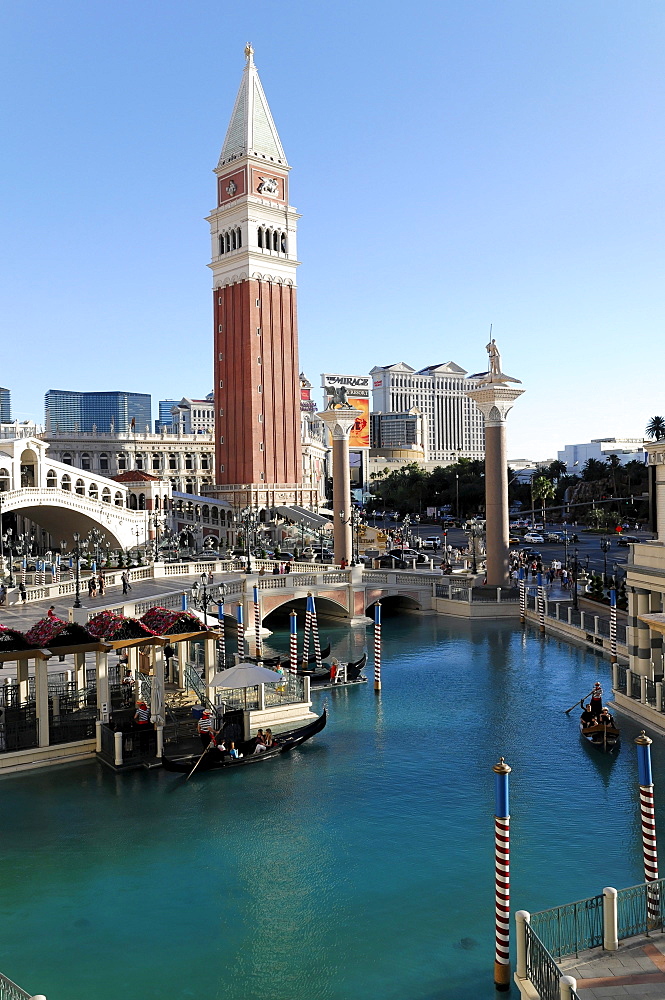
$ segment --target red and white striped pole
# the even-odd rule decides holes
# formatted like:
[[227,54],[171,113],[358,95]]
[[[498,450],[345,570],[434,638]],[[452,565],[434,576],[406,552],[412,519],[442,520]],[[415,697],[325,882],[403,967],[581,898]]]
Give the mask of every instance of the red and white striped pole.
[[494,984],[497,991],[508,991],[510,987],[510,823],[509,800],[509,775],[511,770],[502,756],[493,767],[495,778],[495,943]]
[[311,606],[311,627],[313,639],[315,658],[315,665],[317,670],[321,670],[322,664],[318,626],[318,622],[316,614],[315,603],[314,597],[310,596]]
[[[635,740],[637,748],[642,836],[645,882],[650,883],[658,880],[658,866],[654,803],[650,748],[652,741],[643,731]],[[660,924],[660,894],[658,885],[647,889],[647,910],[648,924],[650,928]]]
[[374,690],[377,692],[381,691],[381,603],[377,602],[374,609]]
[[237,641],[239,658],[241,662],[245,660],[245,639],[243,613],[243,606],[240,601],[237,606]]
[[294,678],[297,674],[297,614],[294,609],[290,614],[290,673]]
[[309,658],[309,647],[311,624],[311,617],[310,604],[311,592],[307,596],[304,629],[303,654],[303,669],[307,669]]
[[259,588],[255,585],[253,588],[254,612],[255,640],[256,652],[256,656],[258,660],[262,659],[261,617],[260,610],[260,605]]

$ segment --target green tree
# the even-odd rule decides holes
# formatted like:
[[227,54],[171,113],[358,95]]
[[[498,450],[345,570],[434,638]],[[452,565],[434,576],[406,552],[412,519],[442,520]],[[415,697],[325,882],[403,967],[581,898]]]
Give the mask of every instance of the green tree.
[[604,587],[602,577],[600,574],[593,574],[591,581],[591,597],[596,600],[602,600],[604,597]]
[[588,459],[582,471],[582,477],[586,482],[598,481],[604,479],[607,473],[607,468],[604,462],[593,458]]
[[539,476],[533,480],[532,487],[532,493],[534,501],[539,500],[541,501],[543,529],[546,522],[545,513],[546,501],[552,499],[555,495],[555,489],[551,481],[545,476]]
[[665,437],[665,419],[661,416],[655,416],[650,419],[645,430],[647,436],[658,441]]
[[553,480],[558,480],[567,475],[567,465],[563,462],[555,459],[544,471],[547,477]]

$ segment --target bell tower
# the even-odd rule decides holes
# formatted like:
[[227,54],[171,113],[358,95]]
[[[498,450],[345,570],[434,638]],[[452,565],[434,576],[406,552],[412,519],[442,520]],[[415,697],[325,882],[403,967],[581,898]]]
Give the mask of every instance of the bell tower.
[[308,502],[308,491],[303,491],[300,437],[299,384],[296,297],[296,227],[299,216],[289,202],[289,166],[254,63],[252,45],[246,45],[244,71],[217,167],[216,206],[209,217],[212,245],[210,266],[213,276],[216,467],[216,493],[236,505],[274,506],[280,503]]

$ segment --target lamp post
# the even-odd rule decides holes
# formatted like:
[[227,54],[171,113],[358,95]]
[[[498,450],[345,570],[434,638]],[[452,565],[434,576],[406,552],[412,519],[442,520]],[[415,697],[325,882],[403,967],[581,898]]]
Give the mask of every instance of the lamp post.
[[259,522],[259,512],[248,506],[241,510],[239,517],[243,527],[245,538],[245,544],[247,559],[246,573],[251,573],[251,538]]
[[402,526],[401,537],[402,560],[403,560],[404,554],[405,542],[407,538],[409,532],[411,521],[409,514],[406,514],[403,520]]
[[12,529],[7,529],[3,539],[3,544],[9,549],[9,586],[14,587],[13,568],[13,533]]
[[578,549],[575,547],[572,562],[572,573],[573,595],[572,602],[573,608],[576,612],[578,609],[578,597],[577,586],[578,564]]
[[604,563],[604,567],[603,582],[606,587],[607,583],[607,554],[611,547],[611,539],[604,537],[600,541],[600,546],[603,553]]
[[460,519],[459,498],[459,475],[457,472],[455,476],[456,482],[456,520],[458,523]]
[[356,508],[352,508],[347,519],[346,513],[343,509],[339,513],[340,520],[345,524],[350,524],[352,529],[352,565],[357,564],[359,557],[359,527],[362,520],[361,514]]
[[80,534],[77,532],[73,532],[73,537],[75,545],[74,554],[75,552],[75,595],[74,608],[81,608],[80,593]]
[[100,546],[105,536],[103,532],[96,528],[92,528],[86,537],[86,541],[94,548],[95,556],[95,565],[100,561]]
[[191,587],[191,596],[192,602],[200,607],[203,612],[204,618],[204,626],[207,631],[207,609],[210,604],[217,603],[217,599],[208,593],[207,582],[202,579],[205,574],[202,574],[201,584],[196,580]]

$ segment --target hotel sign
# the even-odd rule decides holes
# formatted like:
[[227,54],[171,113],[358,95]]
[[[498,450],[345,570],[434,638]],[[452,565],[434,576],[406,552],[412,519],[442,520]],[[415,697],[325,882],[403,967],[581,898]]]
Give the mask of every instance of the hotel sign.
[[371,378],[368,376],[357,376],[330,374],[322,374],[322,388],[346,386],[348,396],[359,398],[369,398],[369,393],[371,386]]

